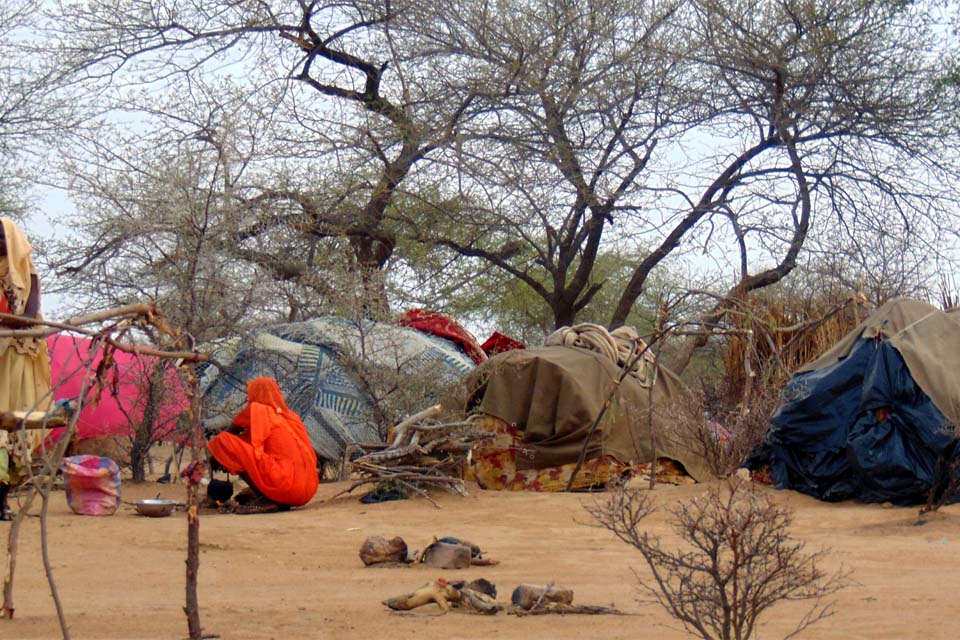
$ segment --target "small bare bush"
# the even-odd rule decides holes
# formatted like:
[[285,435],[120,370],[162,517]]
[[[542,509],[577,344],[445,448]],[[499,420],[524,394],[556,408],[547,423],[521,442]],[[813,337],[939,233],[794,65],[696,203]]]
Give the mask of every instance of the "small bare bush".
[[586,508],[599,524],[641,552],[650,570],[651,578],[638,577],[642,591],[681,622],[686,631],[707,640],[746,640],[754,636],[760,616],[779,601],[812,600],[812,605],[786,637],[790,638],[833,613],[832,604],[823,600],[848,584],[848,573],[842,569],[830,575],[819,567],[824,551],[808,553],[803,542],[794,541],[789,533],[792,515],[790,510],[773,502],[746,482],[732,480],[723,487],[715,488],[687,503],[681,503],[672,509],[674,528],[687,545],[676,551],[665,550],[659,539],[640,528],[640,521],[654,510],[647,493],[637,489],[620,489],[607,500]]
[[918,516],[921,520],[927,513],[936,511],[946,504],[950,504],[960,499],[960,447],[960,429],[955,425],[948,425],[944,430],[953,437],[953,442],[942,451],[935,464],[933,478],[931,485],[928,491],[926,504],[921,507]]
[[771,417],[781,402],[781,384],[776,384],[756,389],[749,399],[749,405],[729,406],[729,402],[705,387],[701,396],[700,419],[694,424],[680,426],[696,453],[702,457],[716,476],[726,477],[741,467],[752,450],[761,443],[769,427]]
[[702,460],[711,475],[721,478],[727,477],[743,466],[749,455],[763,440],[769,428],[770,420],[781,401],[779,387],[771,387],[757,392],[753,395],[749,406],[732,405],[708,387],[696,394],[691,394],[689,403],[678,403],[655,407],[654,412],[661,424],[671,425],[668,430],[662,430],[655,435],[659,442],[668,442]]

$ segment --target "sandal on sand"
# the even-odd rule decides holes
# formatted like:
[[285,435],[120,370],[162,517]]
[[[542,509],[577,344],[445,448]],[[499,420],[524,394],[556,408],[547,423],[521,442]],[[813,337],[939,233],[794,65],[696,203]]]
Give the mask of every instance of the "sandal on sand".
[[233,495],[233,500],[240,505],[244,505],[252,501],[264,498],[263,496],[249,487],[247,487]]
[[243,504],[239,504],[233,509],[233,513],[242,515],[262,513],[273,513],[287,511],[290,509],[289,505],[285,505],[277,503],[264,497],[260,496],[247,501]]

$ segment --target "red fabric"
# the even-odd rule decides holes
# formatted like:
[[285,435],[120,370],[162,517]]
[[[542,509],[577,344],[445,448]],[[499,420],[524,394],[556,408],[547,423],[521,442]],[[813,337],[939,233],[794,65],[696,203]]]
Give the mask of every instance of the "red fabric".
[[486,360],[486,354],[475,337],[453,318],[437,312],[422,310],[410,310],[401,315],[398,320],[399,324],[406,326],[450,340],[462,348],[476,365]]
[[6,295],[0,291],[0,313],[10,313],[9,304]]
[[517,340],[495,331],[481,346],[483,350],[489,357],[502,352],[519,349],[526,349],[525,344]]
[[232,473],[245,475],[258,491],[271,500],[280,504],[299,506],[311,501],[318,487],[317,458],[300,417],[286,406],[282,393],[273,378],[261,377],[248,382],[248,405],[234,417],[233,423],[243,429],[240,435],[224,432],[210,440],[208,447],[216,460]]

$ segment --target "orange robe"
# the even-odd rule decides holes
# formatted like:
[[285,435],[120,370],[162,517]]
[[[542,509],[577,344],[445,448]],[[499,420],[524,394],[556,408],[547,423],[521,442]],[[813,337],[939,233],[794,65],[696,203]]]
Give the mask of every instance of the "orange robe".
[[317,457],[300,417],[287,407],[279,388],[273,378],[258,378],[248,382],[248,404],[234,419],[233,424],[244,428],[240,435],[224,432],[211,439],[207,446],[216,459],[231,473],[245,475],[258,491],[274,502],[291,506],[300,506],[310,501],[318,488]]

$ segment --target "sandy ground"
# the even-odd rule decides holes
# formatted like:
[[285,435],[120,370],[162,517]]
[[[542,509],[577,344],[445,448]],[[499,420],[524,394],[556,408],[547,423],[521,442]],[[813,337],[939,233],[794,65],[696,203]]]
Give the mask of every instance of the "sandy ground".
[[[582,505],[592,497],[584,495],[486,492],[473,487],[466,498],[437,494],[441,509],[419,499],[364,506],[352,494],[331,500],[345,485],[324,483],[311,505],[287,513],[240,516],[215,513],[201,517],[200,615],[205,632],[227,639],[366,638],[551,638],[555,639],[684,638],[667,614],[655,606],[637,604],[634,570],[646,576],[639,554],[604,530],[592,527]],[[916,510],[849,503],[825,504],[799,494],[764,489],[795,509],[794,535],[814,548],[831,547],[827,568],[849,567],[856,584],[836,596],[836,614],[800,636],[808,638],[957,638],[955,594],[960,588],[960,506],[947,507],[922,526],[915,526]],[[187,522],[183,511],[162,519],[140,517],[126,504],[114,516],[97,518],[72,515],[61,491],[51,498],[49,537],[50,556],[72,638],[185,638],[188,630],[183,612]],[[457,613],[442,615],[434,604],[403,614],[391,612],[380,603],[440,576],[491,579],[503,601],[520,582],[554,582],[572,587],[578,604],[613,605],[630,614],[621,616],[479,616]],[[422,548],[435,536],[454,535],[476,542],[500,565],[445,573],[421,565],[409,568],[364,568],[357,553],[363,540],[370,535],[402,536],[412,548]],[[15,584],[15,619],[0,621],[0,638],[59,638],[55,611],[41,564],[39,518],[30,518],[23,531]],[[792,603],[775,607],[758,637],[782,638],[805,609]],[[123,500],[156,496],[184,500],[184,485],[124,484]],[[654,493],[661,506],[702,493],[704,486],[658,487]],[[647,524],[670,545],[675,541],[662,508]],[[0,539],[5,541],[9,523],[0,523]]]

